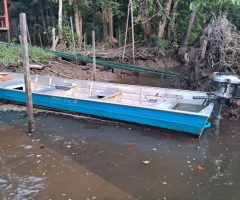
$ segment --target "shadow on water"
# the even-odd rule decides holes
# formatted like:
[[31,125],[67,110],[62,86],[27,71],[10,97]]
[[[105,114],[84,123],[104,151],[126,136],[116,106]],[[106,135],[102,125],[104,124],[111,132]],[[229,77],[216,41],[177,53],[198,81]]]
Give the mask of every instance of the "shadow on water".
[[[240,184],[238,173],[240,169],[239,164],[239,154],[240,150],[239,139],[239,127],[237,122],[223,120],[219,129],[212,127],[206,130],[199,139],[191,135],[125,123],[103,121],[90,118],[86,119],[76,119],[68,116],[45,113],[39,113],[35,115],[36,125],[36,133],[32,135],[26,133],[27,127],[26,114],[22,112],[11,112],[0,112],[0,158],[0,178],[1,200],[8,197],[26,199],[107,199],[207,199],[238,199],[240,193],[238,188]],[[143,164],[145,160],[150,161],[150,164]],[[199,170],[197,166],[200,166],[206,170]]]

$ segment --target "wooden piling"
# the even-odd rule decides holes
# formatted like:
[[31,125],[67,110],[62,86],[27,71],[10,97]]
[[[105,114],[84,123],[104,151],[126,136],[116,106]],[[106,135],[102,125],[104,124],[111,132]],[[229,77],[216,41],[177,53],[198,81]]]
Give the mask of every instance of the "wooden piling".
[[10,30],[8,28],[7,32],[8,38],[8,42],[11,42],[10,35]]
[[29,32],[28,26],[26,26],[27,32],[27,36],[29,44],[31,45],[31,40]]
[[130,0],[131,10],[131,15],[132,29],[132,49],[133,63],[134,67],[135,65],[135,51],[134,42],[135,44],[134,37],[134,31],[133,16],[133,9],[132,0]]
[[33,107],[32,97],[31,86],[31,82],[29,64],[28,46],[27,37],[27,33],[26,14],[24,13],[20,13],[20,24],[21,36],[21,40],[22,46],[21,44],[22,49],[23,65],[24,72],[25,90],[26,95],[27,111],[28,118],[29,132],[33,132],[35,128],[34,124]]
[[123,63],[125,55],[126,46],[127,36],[128,28],[129,14],[130,2],[129,0],[128,9],[127,20],[126,24],[125,37],[124,46],[122,60],[121,73],[121,77],[122,77]]
[[86,57],[86,31],[84,34],[84,57]]
[[43,48],[42,44],[41,35],[39,32],[39,36],[40,44],[41,48]]
[[71,30],[72,34],[72,38],[73,42],[74,52],[75,56],[76,64],[78,64],[77,55],[75,43],[74,34],[73,28],[72,17],[70,17]]
[[19,34],[19,39],[21,47],[22,45],[21,34],[20,36]]
[[53,40],[52,44],[52,48],[50,48],[54,51],[56,51],[56,47],[55,40],[56,36],[55,35],[55,29],[53,26],[52,31],[52,40]]
[[95,82],[96,78],[96,60],[95,45],[95,31],[92,31],[92,39],[93,53],[93,79]]

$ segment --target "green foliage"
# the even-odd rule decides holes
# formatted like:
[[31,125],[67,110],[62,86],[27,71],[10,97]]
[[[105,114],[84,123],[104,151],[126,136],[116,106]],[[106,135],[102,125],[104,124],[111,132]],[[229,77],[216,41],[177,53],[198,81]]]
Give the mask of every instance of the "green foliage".
[[0,44],[0,65],[7,66],[14,63],[18,60],[20,60],[22,56],[22,52],[21,47],[9,47],[9,48],[2,44]]
[[[69,39],[72,43],[72,34],[70,24],[70,18],[67,17],[67,15],[63,15],[63,16],[62,20],[63,18],[62,25],[63,25],[61,31],[62,34],[64,39]],[[78,36],[76,32],[74,32],[74,38],[76,44],[78,40]]]
[[40,62],[53,57],[55,55],[51,53],[46,53],[39,47],[29,45],[29,58],[30,62]]
[[199,9],[201,6],[206,8],[219,6],[221,7],[226,6],[230,6],[235,5],[240,6],[240,0],[196,0],[198,1],[194,1],[190,3],[190,10],[197,9]]
[[[123,44],[128,4],[130,0],[77,0],[75,1],[71,0],[69,1],[63,1],[63,24],[62,33],[65,40],[67,38],[72,41],[72,37],[69,17],[74,15],[74,11],[80,8],[82,16],[82,24],[83,32],[87,33],[87,40],[90,45],[91,39],[92,30],[95,31],[97,41],[101,41],[103,37],[102,13],[105,8],[113,12],[113,17],[114,37]],[[171,42],[176,45],[180,43],[186,31],[191,13],[191,10],[196,9],[197,11],[193,25],[189,41],[189,44],[193,44],[197,40],[202,33],[202,29],[209,23],[213,12],[216,16],[227,11],[228,18],[233,24],[235,30],[240,30],[240,11],[239,13],[240,0],[178,0],[177,13],[175,17],[175,23],[174,28],[171,33]],[[11,37],[15,37],[18,41],[19,30],[17,27],[19,23],[19,13],[23,12],[27,12],[27,22],[32,42],[35,44],[39,44],[39,38],[38,34],[40,33],[42,37],[43,46],[50,46],[52,41],[51,38],[51,28],[54,27],[57,29],[58,19],[58,0],[47,0],[43,1],[37,0],[13,0],[8,2],[9,13],[10,19]],[[141,28],[141,20],[146,20],[141,17],[147,14],[154,33],[155,35],[157,32],[160,18],[165,12],[162,8],[166,2],[166,0],[133,0],[134,22],[135,40],[142,40],[142,36],[143,32]],[[166,41],[153,36],[155,46],[166,46],[168,45]],[[167,20],[164,34],[166,36],[169,22],[173,20],[170,15],[175,1],[172,0],[170,14],[166,16]],[[0,0],[0,12],[2,7],[4,1]],[[75,42],[77,42],[78,36],[74,32]],[[128,38],[127,42],[131,42],[131,34]],[[73,16],[73,23],[75,27],[75,20]],[[58,34],[58,30],[56,30],[56,35]],[[71,1],[73,5],[69,5]]]
[[[174,33],[173,32],[175,42],[180,43],[186,31],[190,17],[191,11],[189,11],[189,7],[190,7],[191,2],[190,0],[188,1],[179,1],[178,7],[178,11],[177,16],[175,20],[175,24]],[[207,8],[200,7],[196,14],[191,33],[190,35],[189,44],[193,44],[202,32],[202,28],[204,28],[205,24],[209,22],[209,21],[212,16],[212,14],[214,11],[212,7],[205,7]]]
[[154,34],[152,35],[151,36],[151,37],[153,41],[154,46],[159,47],[165,47],[169,46],[171,42],[167,40],[162,39],[157,36]]
[[[0,44],[0,65],[7,66],[8,66],[15,63],[16,61],[21,60],[22,60],[22,50],[20,46],[16,47],[13,46],[9,47],[4,46],[6,45]],[[29,45],[29,61],[32,62],[40,62],[53,57],[54,55],[50,53],[45,53],[41,48],[37,47],[33,46],[35,47]]]

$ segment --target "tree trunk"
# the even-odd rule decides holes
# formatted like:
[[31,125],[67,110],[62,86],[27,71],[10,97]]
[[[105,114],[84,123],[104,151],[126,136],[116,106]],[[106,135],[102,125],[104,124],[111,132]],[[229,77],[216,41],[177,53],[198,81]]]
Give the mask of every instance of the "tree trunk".
[[58,19],[59,33],[59,39],[62,40],[63,38],[63,36],[61,32],[62,28],[62,0],[59,0],[59,8]]
[[151,36],[153,32],[151,24],[149,18],[149,13],[145,14],[143,14],[149,7],[149,1],[147,0],[142,0],[140,3],[140,8],[139,6],[140,11],[141,21],[141,27],[143,35],[145,45],[149,47],[153,46],[152,45],[152,41]]
[[75,15],[74,13],[75,19],[75,26],[78,37],[78,41],[77,46],[81,51],[82,41],[82,15],[80,7],[78,4],[78,1],[77,0],[73,1],[75,2],[75,11],[74,9]]
[[171,34],[174,29],[175,23],[175,16],[177,12],[177,7],[179,0],[175,0],[173,8],[171,15],[172,20],[169,24],[168,26],[167,37],[168,40],[171,40]]
[[113,18],[112,11],[109,11],[109,35],[112,41],[113,37],[114,39],[113,32]]
[[158,37],[163,38],[164,34],[164,30],[166,25],[166,18],[168,14],[169,16],[169,12],[171,7],[172,0],[166,0],[164,6],[164,11],[165,13],[161,16],[158,28]]
[[184,55],[186,52],[188,46],[188,42],[190,37],[190,35],[192,28],[196,13],[196,12],[195,8],[194,10],[192,10],[190,18],[186,32],[180,46],[178,54],[180,57],[184,56]]
[[117,43],[117,40],[114,38],[113,33],[113,16],[111,11],[106,9],[104,9],[102,14],[103,30],[103,42]]
[[102,15],[103,13],[102,17],[103,27],[103,42],[108,42],[109,40],[109,29],[108,25],[109,21],[109,14],[107,9],[104,9]]
[[52,25],[52,27],[56,27],[55,26],[53,15],[52,4],[50,0],[50,13]]

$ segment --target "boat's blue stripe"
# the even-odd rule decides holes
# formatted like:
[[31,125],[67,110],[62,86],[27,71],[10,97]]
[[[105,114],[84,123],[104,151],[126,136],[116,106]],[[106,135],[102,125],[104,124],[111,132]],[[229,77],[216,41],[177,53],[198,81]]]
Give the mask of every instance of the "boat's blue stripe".
[[[77,112],[99,116],[126,121],[149,125],[165,128],[188,132],[197,134],[201,134],[208,119],[208,117],[192,115],[188,115],[183,113],[178,113],[163,111],[152,110],[144,108],[134,107],[122,105],[110,104],[106,102],[100,102],[79,100],[75,100],[70,98],[60,97],[54,97],[46,95],[33,94],[33,101],[34,105],[36,105]],[[0,89],[0,98],[3,99],[25,103],[26,101],[25,93],[16,91],[6,90]]]

